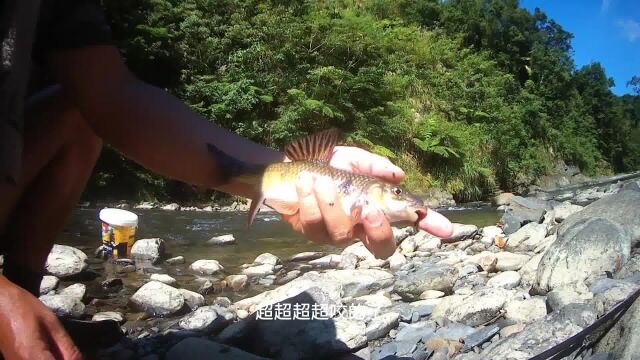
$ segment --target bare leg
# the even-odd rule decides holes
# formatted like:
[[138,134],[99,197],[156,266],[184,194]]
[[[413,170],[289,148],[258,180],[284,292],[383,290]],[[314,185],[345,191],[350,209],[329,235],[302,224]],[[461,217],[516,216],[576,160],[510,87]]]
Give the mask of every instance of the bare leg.
[[0,196],[3,200],[0,204],[0,233],[6,253],[4,275],[13,282],[38,296],[41,277],[47,257],[58,235],[62,231],[66,221],[84,188],[102,148],[102,142],[93,132],[78,112],[64,98],[61,92],[57,91],[33,104],[26,115],[27,119],[27,127],[25,131],[24,166],[22,177],[17,185],[0,184]]

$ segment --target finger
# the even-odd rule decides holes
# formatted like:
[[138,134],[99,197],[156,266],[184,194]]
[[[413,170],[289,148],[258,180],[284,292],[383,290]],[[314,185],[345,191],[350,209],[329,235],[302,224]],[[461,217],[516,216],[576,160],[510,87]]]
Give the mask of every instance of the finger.
[[340,203],[340,199],[336,188],[332,181],[325,177],[319,177],[315,187],[317,202],[324,221],[325,228],[333,244],[339,245],[353,240],[353,225],[351,217],[346,214]]
[[300,225],[303,233],[310,241],[321,243],[326,243],[330,239],[324,224],[323,217],[317,202],[314,192],[314,180],[312,175],[304,172],[299,175],[296,187],[300,205],[299,216]]
[[424,230],[438,237],[445,238],[450,237],[453,233],[453,224],[446,217],[439,213],[433,210],[427,209],[426,215],[419,223],[419,227]]
[[56,317],[52,316],[46,318],[45,321],[46,330],[49,334],[52,344],[51,349],[55,354],[57,359],[72,360],[82,360],[82,356],[81,353]]
[[361,239],[368,250],[378,258],[385,259],[393,255],[396,249],[396,244],[391,227],[383,212],[377,209],[369,210],[364,216],[362,222],[362,228]]
[[363,153],[362,155],[352,158],[351,162],[353,171],[361,174],[373,176],[394,183],[401,183],[405,177],[405,172],[386,158],[373,153]]

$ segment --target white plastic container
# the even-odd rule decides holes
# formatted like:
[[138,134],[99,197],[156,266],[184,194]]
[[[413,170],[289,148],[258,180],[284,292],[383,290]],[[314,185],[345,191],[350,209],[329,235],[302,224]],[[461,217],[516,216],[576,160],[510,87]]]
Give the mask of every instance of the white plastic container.
[[102,223],[101,230],[103,245],[108,252],[112,252],[113,257],[118,258],[128,258],[131,254],[131,249],[135,241],[135,234],[138,224],[138,216],[134,213],[126,210],[113,208],[103,208],[98,215]]

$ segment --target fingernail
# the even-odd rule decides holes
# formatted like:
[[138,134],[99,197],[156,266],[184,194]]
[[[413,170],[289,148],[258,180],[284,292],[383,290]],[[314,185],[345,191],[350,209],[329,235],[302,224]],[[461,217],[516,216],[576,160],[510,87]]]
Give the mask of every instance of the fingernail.
[[381,225],[384,218],[384,214],[380,210],[376,210],[371,212],[367,214],[365,218],[369,225],[373,227],[377,227]]

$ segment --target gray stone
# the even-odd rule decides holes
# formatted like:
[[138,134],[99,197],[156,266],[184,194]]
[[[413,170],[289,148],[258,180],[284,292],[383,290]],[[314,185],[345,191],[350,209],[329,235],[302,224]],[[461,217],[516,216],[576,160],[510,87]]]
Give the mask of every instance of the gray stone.
[[357,256],[352,253],[344,254],[344,252],[341,256],[341,262],[338,266],[339,269],[347,270],[351,270],[356,269],[359,260]]
[[106,312],[100,312],[93,315],[92,320],[93,321],[98,321],[111,320],[115,321],[119,323],[124,323],[125,320],[123,314],[119,312],[108,311]]
[[403,276],[398,275],[394,287],[394,291],[404,299],[410,301],[419,300],[421,294],[427,290],[436,290],[445,292],[450,292],[454,284],[458,278],[458,271],[455,267],[447,266],[442,266],[438,267],[427,267],[416,269]]
[[419,341],[425,341],[435,336],[435,332],[436,326],[435,322],[431,321],[422,321],[424,322],[413,323],[415,324],[406,325],[401,328],[399,328],[395,338],[395,341],[399,343],[408,343],[414,345]]
[[205,302],[204,296],[200,294],[189,290],[183,289],[178,289],[179,291],[182,295],[184,299],[185,304],[192,310],[194,310],[198,308],[204,304]]
[[320,268],[337,268],[341,261],[341,255],[331,254],[314,260],[309,261],[309,265]]
[[489,340],[500,331],[499,326],[495,325],[490,325],[481,328],[478,330],[464,337],[464,346],[462,351],[470,351],[475,347],[480,346],[484,343]]
[[440,248],[441,244],[441,239],[421,229],[416,235],[412,237],[415,243],[415,250],[419,251],[428,252]]
[[267,264],[263,264],[261,265],[253,266],[246,268],[242,270],[242,274],[246,275],[249,277],[265,277],[265,276],[274,274],[275,270],[273,265]]
[[505,304],[504,309],[506,311],[505,316],[506,319],[522,323],[529,323],[543,319],[547,314],[546,304],[544,298],[540,297],[533,297],[529,299],[519,300],[515,299],[510,301]]
[[359,261],[370,260],[375,260],[376,258],[365,246],[361,241],[360,241],[348,246],[343,250],[341,254],[343,258],[348,255],[355,255]]
[[392,227],[393,234],[397,244],[401,243],[403,241],[408,237],[416,234],[416,230],[417,229],[412,226],[408,226],[403,228]]
[[560,311],[552,313],[545,317],[544,321],[537,321],[530,324],[521,331],[500,339],[494,344],[482,353],[482,358],[493,359],[528,359],[556,345],[574,335],[593,323],[596,319],[597,315],[593,307],[583,304],[572,304],[562,308]]
[[559,287],[551,291],[547,294],[547,303],[553,311],[557,310],[569,304],[576,303],[585,303],[589,300],[593,298],[593,294],[591,292],[583,293],[578,292],[573,286],[562,286],[564,287]]
[[471,334],[475,332],[475,328],[462,324],[463,323],[452,322],[440,328],[436,332],[436,336],[445,339],[457,341],[466,337]]
[[200,338],[190,337],[181,341],[170,349],[166,355],[166,360],[181,360],[204,359],[214,358],[224,360],[266,360],[266,358],[255,355],[230,346],[220,344]]
[[86,285],[85,285],[81,283],[76,283],[65,288],[60,291],[59,292],[60,295],[65,295],[77,299],[77,301],[81,301],[84,299],[86,292]]
[[485,289],[471,295],[454,295],[443,298],[441,302],[434,307],[431,318],[438,320],[448,320],[456,322],[460,322],[469,326],[477,326],[485,323],[495,317],[509,299],[513,296],[511,291],[499,288]]
[[213,332],[222,329],[229,322],[217,313],[214,306],[205,306],[200,308],[199,308],[192,313],[184,317],[179,323],[180,328],[192,331],[200,331]]
[[226,235],[221,235],[213,237],[207,241],[207,244],[212,245],[227,245],[236,243],[236,240],[233,234],[224,234]]
[[399,314],[394,312],[383,314],[373,319],[367,326],[365,331],[366,331],[367,340],[370,341],[386,336],[390,330],[398,326],[399,318]]
[[468,224],[453,223],[453,233],[450,237],[441,239],[444,242],[453,242],[458,241],[469,238],[473,236],[478,232],[478,228],[476,225]]
[[543,241],[547,234],[547,225],[535,223],[528,223],[509,236],[506,244],[505,249],[509,251],[530,251],[534,249]]
[[280,259],[276,256],[270,253],[263,253],[256,257],[254,261],[255,266],[256,265],[270,265],[274,267],[280,263]]
[[45,268],[48,274],[61,278],[71,277],[80,273],[88,268],[87,255],[82,251],[69,246],[54,244],[46,260]]
[[444,292],[435,290],[426,290],[420,295],[420,299],[426,300],[429,299],[434,299],[443,297],[445,294]]
[[84,304],[75,296],[63,295],[43,295],[38,298],[42,303],[54,313],[59,316],[68,316],[76,318],[81,316],[84,312],[85,308]]
[[44,275],[40,284],[40,294],[43,295],[47,294],[52,291],[56,289],[58,286],[60,281],[57,277],[48,275]]
[[242,274],[240,275],[230,275],[225,278],[228,287],[232,288],[233,290],[237,291],[244,288],[247,284],[249,279],[247,275]]
[[572,204],[568,201],[564,201],[561,205],[554,207],[554,220],[559,223],[563,221],[571,215],[578,212],[584,208],[581,206]]
[[494,226],[487,226],[481,229],[481,231],[482,238],[479,240],[484,244],[485,244],[489,246],[493,245],[496,236],[502,236],[504,235],[503,231],[500,227]]
[[182,256],[179,256],[175,257],[165,260],[165,263],[169,265],[175,265],[184,264],[185,262],[185,258]]
[[159,261],[164,254],[165,250],[165,243],[163,239],[157,238],[151,238],[147,239],[142,239],[135,241],[131,249],[131,255],[135,260],[140,261],[145,261],[150,263],[155,264]]
[[523,198],[519,196],[513,196],[510,203],[500,221],[504,225],[503,230],[506,235],[512,234],[527,223],[534,222],[540,222],[543,218],[545,212],[548,205],[546,202],[530,198]]
[[506,252],[499,252],[495,254],[497,259],[496,268],[499,271],[516,271],[521,269],[527,262],[531,257],[527,255],[521,254],[516,254],[504,251]]
[[172,285],[176,284],[177,280],[172,277],[166,274],[153,274],[150,276],[150,280],[154,281],[158,281],[164,283],[168,285]]
[[220,263],[216,260],[198,260],[191,264],[189,268],[193,271],[200,274],[207,275],[211,275],[221,271],[224,269]]
[[514,271],[507,271],[500,273],[495,276],[487,281],[487,286],[492,287],[499,287],[507,289],[511,289],[519,285],[521,280],[521,276],[518,272]]
[[401,269],[407,262],[405,256],[401,253],[397,251],[391,256],[388,259],[390,269],[396,271]]
[[532,257],[526,263],[519,271],[521,275],[521,285],[531,286],[535,282],[537,274],[539,264],[544,254],[543,252]]
[[289,260],[289,261],[293,262],[314,260],[320,258],[324,256],[324,252],[303,252],[292,256]]
[[179,290],[160,282],[152,281],[143,285],[130,299],[131,302],[134,306],[152,316],[163,316],[173,314],[182,308],[185,302],[183,295]]

